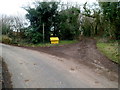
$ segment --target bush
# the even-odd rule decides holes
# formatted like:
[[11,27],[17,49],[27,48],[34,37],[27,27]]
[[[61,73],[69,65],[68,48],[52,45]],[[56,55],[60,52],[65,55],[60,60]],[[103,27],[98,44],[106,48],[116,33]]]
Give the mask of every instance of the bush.
[[42,34],[41,33],[36,31],[32,28],[30,29],[29,29],[25,31],[25,35],[29,43],[34,43],[34,44],[42,42]]
[[10,37],[3,35],[2,36],[2,43],[9,44],[11,44],[12,43],[12,39]]

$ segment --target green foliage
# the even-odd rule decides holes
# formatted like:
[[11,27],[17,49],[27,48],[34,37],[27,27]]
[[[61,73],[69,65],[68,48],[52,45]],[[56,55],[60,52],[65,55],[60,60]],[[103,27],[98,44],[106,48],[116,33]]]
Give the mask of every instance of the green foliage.
[[81,35],[88,36],[86,37],[94,36],[98,34],[98,26],[100,23],[100,16],[99,18],[100,11],[98,10],[93,9],[93,10],[93,15],[92,12],[91,14],[92,10],[87,7],[88,3],[87,5],[87,2],[86,2],[83,7],[84,10],[83,11],[79,18],[80,20],[80,27]]
[[[34,40],[36,39],[40,39],[38,38],[42,39],[42,38],[38,36],[41,36],[43,29],[43,22],[45,26],[44,28],[45,32],[45,41],[49,41],[50,31],[51,27],[53,27],[55,23],[54,18],[56,17],[57,13],[58,3],[56,2],[37,2],[36,7],[37,8],[30,8],[30,7],[27,9],[26,9],[28,13],[26,16],[28,20],[29,18],[30,22],[31,25],[30,26],[34,31],[33,39],[34,38],[36,38],[32,40],[35,41],[37,43],[41,40]],[[35,35],[36,34],[38,35]]]
[[[79,35],[79,29],[78,16],[80,12],[80,10],[76,8],[72,7],[73,8],[69,8],[65,10],[60,10],[62,11],[58,12],[58,4],[60,3],[56,2],[37,2],[36,7],[34,8],[30,8],[26,9],[28,13],[26,16],[28,20],[29,19],[31,24],[30,27],[33,30],[32,33],[34,32],[34,34],[32,35],[33,41],[37,42],[36,43],[40,42],[42,36],[43,32],[43,22],[45,26],[44,28],[45,30],[45,41],[49,41],[50,35],[52,32],[54,37],[55,36],[61,37],[59,38],[61,39],[72,40],[78,37]],[[31,37],[31,34],[29,34],[26,35],[29,37]],[[29,32],[29,30],[28,28],[27,32]],[[40,39],[40,40],[34,40],[36,39]],[[50,30],[53,29],[52,31]],[[36,36],[34,35],[37,34]],[[40,36],[39,38],[37,37]],[[39,36],[38,34],[39,32]],[[31,30],[30,32],[31,33]]]
[[42,42],[41,37],[42,39],[42,35],[40,33],[36,32],[31,32],[32,34],[31,38],[31,42],[34,43]]
[[25,35],[27,39],[28,42],[32,43],[36,44],[34,43],[42,42],[42,38],[41,40],[42,36],[42,34],[36,31],[34,31],[31,27],[29,30],[28,28],[25,32]]
[[10,30],[10,26],[8,25],[3,24],[2,27],[2,34],[5,34],[3,35],[8,34],[9,30]]
[[119,40],[120,38],[120,34],[119,30],[120,22],[119,24],[120,18],[120,2],[99,2],[99,4],[100,8],[94,9],[90,9],[87,7],[87,3],[85,3],[83,7],[84,11],[82,12],[82,16],[83,18],[81,22],[82,22],[80,26],[82,28],[80,28],[81,30],[79,31],[83,32],[84,37],[85,36],[97,36],[106,37],[104,38],[109,37],[110,39],[114,39],[115,41],[115,39]]
[[59,27],[60,31],[59,36],[61,39],[65,39],[72,40],[78,37],[80,32],[79,33],[79,29],[78,16],[80,11],[79,10],[79,9],[73,7],[68,9],[67,9],[60,12],[59,15],[59,24],[60,22]]
[[94,33],[93,23],[91,22],[91,18],[89,17],[85,17],[81,25],[81,27],[83,31],[83,35],[86,36],[92,36],[92,33]]
[[119,20],[120,22],[120,6],[119,8],[120,2],[100,2],[99,4],[102,10],[104,18],[103,22],[107,23],[106,22],[108,23],[106,24],[104,28],[107,33],[111,39],[112,38],[119,40],[120,38],[120,33],[119,28],[120,24]]

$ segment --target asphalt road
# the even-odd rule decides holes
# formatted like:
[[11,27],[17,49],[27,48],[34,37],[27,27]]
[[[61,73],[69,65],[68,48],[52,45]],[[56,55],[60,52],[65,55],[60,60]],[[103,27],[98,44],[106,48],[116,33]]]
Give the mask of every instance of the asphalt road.
[[85,66],[81,65],[80,64],[78,69],[77,66],[75,63],[65,59],[56,57],[42,52],[39,52],[22,48],[18,47],[11,46],[3,44],[0,44],[0,52],[2,49],[2,53],[1,54],[8,66],[9,72],[11,73],[13,85],[14,88],[117,88],[118,86],[117,82],[111,81],[110,81],[106,78],[105,77],[95,73],[90,69]]

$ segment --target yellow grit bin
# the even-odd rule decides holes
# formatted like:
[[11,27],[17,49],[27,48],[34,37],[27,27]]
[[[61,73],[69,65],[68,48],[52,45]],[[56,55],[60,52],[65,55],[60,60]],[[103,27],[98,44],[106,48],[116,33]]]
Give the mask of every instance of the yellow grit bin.
[[57,37],[50,37],[51,44],[59,44],[59,38]]

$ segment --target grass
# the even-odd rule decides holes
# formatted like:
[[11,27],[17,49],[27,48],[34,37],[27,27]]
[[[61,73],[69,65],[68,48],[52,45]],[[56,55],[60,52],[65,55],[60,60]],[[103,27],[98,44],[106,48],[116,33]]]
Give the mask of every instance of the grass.
[[28,44],[22,43],[24,44],[20,44],[18,45],[28,46],[35,47],[39,47],[37,46],[43,47],[56,46],[64,45],[69,44],[77,43],[79,41],[75,40],[60,40],[59,44],[55,44],[45,43],[33,44]]
[[111,60],[117,63],[118,63],[118,59],[119,55],[118,50],[118,42],[110,43],[112,42],[106,43],[102,42],[98,42],[97,45],[98,49],[104,54]]

